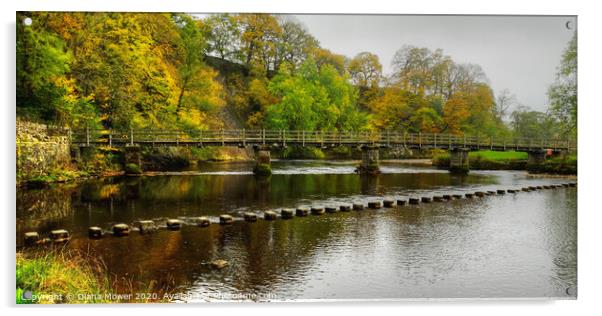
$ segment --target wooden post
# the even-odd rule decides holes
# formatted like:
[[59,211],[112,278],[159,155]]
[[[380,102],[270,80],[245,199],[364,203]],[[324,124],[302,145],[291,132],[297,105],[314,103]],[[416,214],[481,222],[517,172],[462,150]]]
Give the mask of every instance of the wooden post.
[[324,131],[322,131],[324,130],[320,131],[321,137],[321,146],[323,149],[324,145]]
[[283,147],[286,147],[286,130],[282,130],[282,137]]
[[262,144],[265,145],[265,129],[262,129]]
[[437,134],[436,133],[432,135],[434,135],[434,147],[437,148]]
[[418,139],[419,143],[419,147],[421,150],[422,146],[422,142],[421,133],[420,131],[418,135],[419,141]]
[[390,147],[390,130],[387,130],[387,146]]
[[133,130],[132,126],[131,128],[130,126],[130,145],[133,146],[134,146]]
[[246,146],[246,131],[244,128],[242,131],[242,140],[243,146],[247,147]]
[[112,131],[113,130],[109,129],[109,147],[112,147]]
[[90,144],[90,138],[89,127],[86,127],[86,146],[89,146]]
[[305,130],[303,130],[302,133],[302,147],[305,147]]
[[226,145],[225,144],[224,139],[224,131],[225,130],[221,129],[221,135],[220,135],[222,146]]

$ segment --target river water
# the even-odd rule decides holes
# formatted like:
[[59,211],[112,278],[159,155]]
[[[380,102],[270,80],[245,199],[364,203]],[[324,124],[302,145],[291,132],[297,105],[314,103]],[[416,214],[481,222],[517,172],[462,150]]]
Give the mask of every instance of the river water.
[[[91,180],[77,184],[65,184],[42,190],[17,190],[17,245],[21,244],[24,231],[36,231],[45,236],[51,229],[65,228],[74,236],[66,247],[75,248],[101,259],[112,278],[130,282],[171,287],[174,301],[359,299],[448,298],[576,298],[577,284],[577,188],[562,188],[419,205],[348,212],[272,221],[243,222],[241,212],[261,212],[289,207],[339,204],[380,199],[517,188],[527,185],[566,183],[567,179],[530,177],[525,171],[473,171],[467,176],[454,176],[443,170],[406,165],[399,162],[381,163],[382,174],[376,177],[361,177],[352,172],[358,162],[274,161],[272,177],[257,179],[251,173],[252,165],[248,163],[214,163],[201,165],[194,171],[138,177],[119,177]],[[228,226],[213,224],[205,229],[187,224],[179,231],[162,230],[149,234],[134,232],[128,237],[105,236],[102,240],[88,240],[88,226],[100,226],[108,231],[113,223],[133,223],[139,220],[209,216],[215,223],[220,214],[232,214],[236,222]],[[225,260],[230,264],[222,269],[211,268],[210,261]]]

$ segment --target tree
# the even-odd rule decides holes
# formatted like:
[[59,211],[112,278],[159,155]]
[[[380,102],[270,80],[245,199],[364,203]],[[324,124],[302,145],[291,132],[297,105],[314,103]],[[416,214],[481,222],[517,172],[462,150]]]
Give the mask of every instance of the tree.
[[497,120],[503,121],[506,116],[508,112],[509,108],[515,106],[517,103],[516,96],[510,93],[508,89],[501,90],[496,99],[496,102],[494,108],[494,114]]
[[268,107],[265,114],[266,126],[273,129],[309,130],[358,130],[364,128],[368,118],[357,109],[357,91],[348,81],[349,77],[341,76],[332,65],[324,65],[320,70],[311,57],[303,63],[294,73],[287,64],[283,65],[278,73],[269,84],[269,91],[278,98],[278,102]]
[[277,56],[275,68],[277,70],[282,63],[287,62],[292,66],[293,70],[301,64],[319,45],[318,41],[310,34],[307,31],[304,26],[299,23],[294,21],[289,18],[281,23],[282,33],[277,42]]
[[360,53],[350,60],[348,68],[352,79],[355,85],[365,88],[377,86],[382,76],[382,66],[380,63],[377,55],[367,52]]
[[176,15],[174,18],[179,34],[180,54],[178,62],[178,83],[179,93],[176,105],[176,119],[187,118],[192,114],[198,119],[192,121],[188,120],[186,124],[188,128],[198,128],[202,127],[200,118],[204,116],[199,112],[207,112],[212,111],[223,104],[221,97],[222,87],[216,80],[217,72],[203,64],[203,51],[206,43],[198,23],[192,19],[189,15]]
[[574,33],[573,37],[569,43],[563,54],[560,66],[557,73],[556,82],[548,88],[548,96],[550,103],[551,113],[560,121],[563,132],[576,136],[577,130],[577,33]]
[[346,70],[346,57],[343,55],[332,53],[330,50],[322,48],[318,48],[313,51],[311,56],[315,61],[316,65],[320,68],[326,65],[330,65],[335,68],[340,75],[345,74]]
[[242,50],[245,64],[250,68],[261,73],[266,74],[271,70],[275,70],[276,66],[275,64],[277,53],[277,39],[281,37],[282,33],[282,29],[274,16],[266,14],[242,14],[237,17],[243,31],[241,35]]
[[554,118],[554,117],[546,113],[534,111],[524,106],[519,106],[511,115],[511,124],[514,132],[514,136],[518,138],[545,139],[551,139],[560,135],[557,132],[556,126],[558,122]]
[[241,60],[241,28],[236,17],[226,13],[227,14],[215,14],[208,17],[204,22],[207,30],[207,40],[209,52],[216,55],[223,60],[237,61]]
[[38,13],[17,13],[17,19],[20,23],[27,17],[32,19],[32,25],[17,24],[16,66],[17,70],[16,85],[17,109],[18,113],[29,118],[52,122],[56,124],[78,126],[93,125],[97,120],[97,114],[90,102],[90,98],[79,93],[74,81],[69,75],[73,61],[73,56],[68,50],[65,41],[52,30],[53,14],[36,12]]

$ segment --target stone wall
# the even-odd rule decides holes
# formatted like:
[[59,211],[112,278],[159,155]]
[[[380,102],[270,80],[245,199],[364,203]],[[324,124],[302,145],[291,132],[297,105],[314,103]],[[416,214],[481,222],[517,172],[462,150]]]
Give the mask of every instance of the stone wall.
[[69,137],[65,132],[58,132],[48,129],[47,125],[18,120],[16,122],[16,153],[17,175],[17,182],[30,179],[41,176],[48,175],[49,172],[56,169],[63,169],[71,164]]

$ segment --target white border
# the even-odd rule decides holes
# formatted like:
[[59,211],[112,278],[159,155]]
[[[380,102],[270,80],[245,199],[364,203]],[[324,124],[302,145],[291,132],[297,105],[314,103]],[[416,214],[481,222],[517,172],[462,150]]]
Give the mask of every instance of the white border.
[[[133,307],[146,309],[143,313],[166,314],[168,308],[178,308],[177,313],[205,313],[207,308],[220,308],[212,312],[228,312],[258,314],[282,314],[282,308],[287,308],[286,313],[306,314],[317,308],[327,308],[338,314],[368,314],[388,312],[413,314],[417,312],[474,315],[490,314],[501,315],[541,312],[547,315],[591,314],[595,310],[600,310],[599,302],[601,280],[600,241],[601,209],[596,198],[600,176],[600,146],[599,141],[602,116],[600,90],[602,70],[600,66],[601,46],[600,35],[602,15],[595,1],[574,0],[530,2],[522,0],[475,1],[465,0],[451,0],[390,1],[378,0],[350,1],[282,0],[144,0],[101,0],[97,1],[71,0],[10,0],[2,2],[3,36],[1,88],[5,103],[2,107],[3,115],[2,159],[5,172],[1,195],[5,203],[3,223],[4,238],[2,244],[3,259],[0,263],[4,274],[0,295],[4,309],[14,307],[14,244],[15,236],[14,139],[15,101],[14,78],[14,30],[15,10],[64,11],[226,12],[317,13],[390,13],[419,14],[519,14],[578,15],[579,31],[579,218],[578,264],[579,268],[578,301],[559,301],[487,300],[374,302],[370,301],[355,302],[248,304],[230,304],[190,305],[203,310],[191,309],[181,305],[144,305],[134,304],[106,310],[107,306],[98,306],[80,312],[76,307],[53,311],[68,315],[119,313],[134,313]],[[46,313],[44,306],[4,312],[21,314]],[[234,310],[223,310],[226,305]]]

